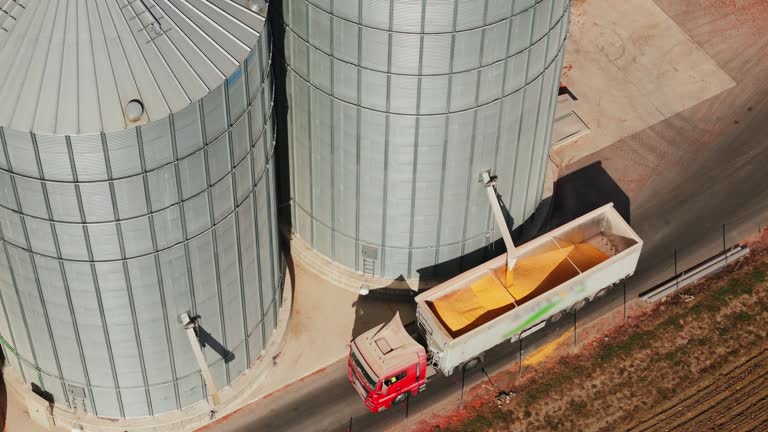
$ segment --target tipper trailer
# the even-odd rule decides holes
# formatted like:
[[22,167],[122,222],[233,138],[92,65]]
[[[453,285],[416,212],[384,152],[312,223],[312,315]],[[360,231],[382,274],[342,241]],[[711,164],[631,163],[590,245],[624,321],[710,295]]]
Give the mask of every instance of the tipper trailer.
[[449,376],[459,367],[472,367],[481,361],[484,353],[505,341],[515,341],[551,322],[559,320],[566,312],[581,309],[587,302],[604,295],[612,285],[632,275],[637,265],[643,242],[610,203],[518,247],[514,246],[503,218],[492,180],[486,174],[484,177],[496,218],[509,252],[436,286],[417,296],[417,328],[412,335],[406,330],[399,316],[360,335],[351,342],[348,363],[348,377],[368,408],[375,413],[426,389],[427,380],[438,371]]

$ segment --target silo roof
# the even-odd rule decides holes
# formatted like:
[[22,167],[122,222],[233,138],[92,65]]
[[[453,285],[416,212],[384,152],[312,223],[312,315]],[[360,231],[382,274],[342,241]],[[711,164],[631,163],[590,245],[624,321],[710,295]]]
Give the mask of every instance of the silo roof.
[[257,43],[265,23],[266,9],[264,0],[0,0],[0,126],[43,134],[86,134],[115,131],[162,118],[180,110],[204,96],[235,73]]

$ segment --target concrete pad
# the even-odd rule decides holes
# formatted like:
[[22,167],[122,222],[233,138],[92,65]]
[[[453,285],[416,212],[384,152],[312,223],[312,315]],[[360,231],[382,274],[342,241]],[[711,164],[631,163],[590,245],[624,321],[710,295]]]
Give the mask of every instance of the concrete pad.
[[4,422],[2,426],[4,432],[22,431],[27,432],[43,432],[47,431],[62,432],[68,432],[72,430],[61,425],[55,425],[47,403],[31,392],[21,394],[18,389],[26,386],[14,373],[10,373],[10,368],[6,367],[3,371],[3,377],[0,381],[3,387],[2,396],[5,400]]
[[573,102],[573,109],[591,130],[590,134],[554,150],[553,157],[564,165],[568,164],[693,106],[734,86],[735,82],[651,0],[625,0],[618,2],[611,0],[574,1],[571,33],[566,53],[564,82],[580,100]]
[[346,356],[349,349],[349,343],[353,337],[379,324],[386,322],[398,311],[405,323],[415,320],[415,303],[391,304],[366,297],[340,287],[312,270],[294,256],[294,303],[286,335],[286,344],[275,365],[253,396],[254,400],[265,396],[294,381],[320,370]]
[[51,407],[49,403],[34,393],[26,394],[26,406],[30,419],[46,430],[51,430],[55,425]]

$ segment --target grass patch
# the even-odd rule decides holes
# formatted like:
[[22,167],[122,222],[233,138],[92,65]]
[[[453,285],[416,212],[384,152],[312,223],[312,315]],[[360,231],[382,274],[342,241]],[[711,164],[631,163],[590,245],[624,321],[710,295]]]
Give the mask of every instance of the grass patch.
[[571,383],[585,374],[586,370],[585,366],[565,361],[561,361],[561,370],[554,374],[544,377],[536,383],[525,392],[524,403],[529,406],[551,394],[556,390],[566,385]]
[[710,297],[706,299],[703,299],[695,304],[690,308],[690,312],[694,315],[700,315],[719,312],[721,305],[717,301],[713,301]]
[[682,314],[676,314],[661,322],[658,326],[659,329],[664,330],[668,330],[670,329],[679,331],[683,329],[684,327],[681,321],[682,317]]
[[745,294],[751,294],[753,290],[752,284],[738,277],[734,277],[729,280],[726,284],[718,288],[715,292],[715,296],[724,299],[734,297]]
[[560,429],[560,422],[558,421],[554,418],[547,414],[544,418],[544,422],[549,429],[549,430],[556,431]]
[[768,301],[762,300],[764,299],[759,299],[757,303],[762,311],[768,311]]
[[[508,424],[512,422],[517,418],[513,411],[501,408],[497,408],[483,414],[478,413],[468,418],[460,424],[448,428],[446,431],[467,432],[484,432],[493,427]],[[527,412],[529,417],[532,415],[529,410]]]
[[671,386],[662,386],[655,388],[656,392],[660,399],[664,400],[668,400],[675,396],[678,390],[678,388]]
[[694,339],[690,339],[687,344],[693,347],[704,347],[709,345],[710,341],[708,338],[696,338]]
[[723,337],[727,336],[734,330],[743,326],[744,324],[752,322],[755,318],[753,315],[745,311],[737,311],[725,316],[722,322],[715,327],[715,332],[718,336]]
[[716,334],[721,337],[725,337],[726,336],[731,332],[732,328],[730,325],[724,324],[722,325],[718,325],[715,330]]
[[491,428],[495,424],[492,418],[481,414],[468,418],[460,427],[457,431],[468,432],[484,432]]
[[723,307],[729,303],[729,300],[742,295],[751,295],[754,291],[754,285],[766,280],[766,270],[761,266],[753,271],[744,278],[738,277],[731,277],[725,284],[718,287],[712,292],[703,294],[699,300],[689,310],[692,315],[700,315],[718,312]]
[[750,274],[750,278],[753,282],[758,283],[760,283],[765,282],[766,278],[766,272],[764,268],[764,266],[760,266],[752,271]]
[[738,311],[727,316],[727,318],[731,323],[736,324],[741,324],[750,322],[754,319],[753,315],[745,311]]
[[631,334],[625,339],[619,342],[602,346],[596,357],[597,362],[603,364],[608,363],[618,356],[628,354],[637,350],[649,348],[651,344],[651,340],[656,336],[656,333],[652,331],[640,331]]
[[588,407],[587,401],[582,400],[571,400],[569,403],[569,408],[573,414],[578,415],[584,415]]
[[494,423],[499,424],[504,424],[512,422],[516,418],[515,414],[511,411],[503,408],[498,409],[494,410],[490,413],[490,417]]
[[686,345],[681,345],[666,353],[662,355],[662,359],[666,361],[676,368],[679,369],[684,366],[683,356],[681,355],[687,352]]

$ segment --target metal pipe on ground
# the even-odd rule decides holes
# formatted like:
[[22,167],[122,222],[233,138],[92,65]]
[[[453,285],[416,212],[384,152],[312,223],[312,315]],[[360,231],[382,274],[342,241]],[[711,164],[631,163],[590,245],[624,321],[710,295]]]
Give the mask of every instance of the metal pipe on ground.
[[640,294],[640,298],[645,302],[652,303],[657,301],[676,291],[680,288],[684,287],[733,263],[750,252],[749,248],[741,245],[737,245],[729,250],[719,254],[695,266],[688,270],[677,274],[672,278],[647,291]]

